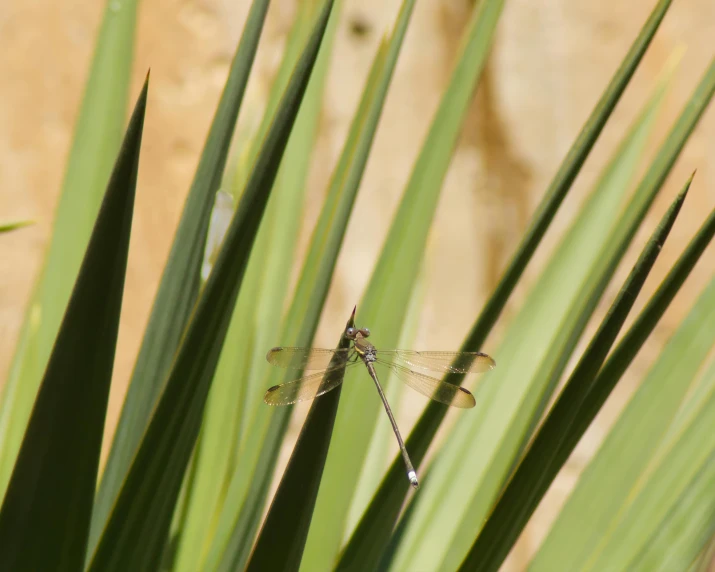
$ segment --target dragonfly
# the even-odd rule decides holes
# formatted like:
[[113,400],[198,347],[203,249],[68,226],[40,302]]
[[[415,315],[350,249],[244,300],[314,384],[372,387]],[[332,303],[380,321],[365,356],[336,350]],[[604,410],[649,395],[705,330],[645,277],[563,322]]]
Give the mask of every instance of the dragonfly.
[[409,482],[416,490],[419,486],[419,481],[394,417],[375,370],[375,365],[379,364],[386,367],[408,386],[435,401],[459,408],[473,408],[476,402],[473,395],[466,388],[431,377],[427,372],[462,374],[487,372],[496,366],[495,360],[487,354],[479,352],[418,351],[404,350],[379,350],[366,339],[371,335],[368,328],[347,327],[344,335],[352,342],[348,348],[332,349],[297,347],[274,347],[265,356],[270,364],[283,368],[310,371],[319,370],[301,378],[269,388],[264,397],[265,403],[276,406],[287,405],[312,399],[333,390],[343,382],[343,375],[334,375],[342,369],[363,363],[375,385],[395,434],[405,465]]

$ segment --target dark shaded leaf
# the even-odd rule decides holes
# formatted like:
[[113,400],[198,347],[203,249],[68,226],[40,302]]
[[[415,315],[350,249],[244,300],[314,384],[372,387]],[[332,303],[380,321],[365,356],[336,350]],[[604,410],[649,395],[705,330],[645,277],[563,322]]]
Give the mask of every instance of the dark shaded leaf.
[[[305,346],[311,345],[326,298],[349,219],[368,157],[414,3],[409,0],[404,3],[392,36],[385,38],[375,58],[341,155],[331,179],[325,202],[315,229],[301,274],[279,338],[274,344]],[[211,569],[228,570],[241,569],[247,561],[260,520],[277,457],[290,415],[290,409],[262,407],[250,422],[251,429],[237,470],[231,480],[205,567]],[[272,368],[262,388],[286,381],[285,373]]]
[[64,570],[73,572],[83,568],[95,492],[101,445],[113,366],[126,268],[148,84],[147,78],[131,119],[121,148],[64,317],[47,366],[0,512],[0,570]]
[[200,427],[204,407],[231,315],[250,253],[283,153],[320,46],[332,3],[327,2],[315,26],[314,31],[301,57],[259,154],[213,270],[193,313],[162,394],[91,562],[90,571],[156,570],[169,535],[169,527],[182,482]]
[[[260,572],[266,570],[295,570],[299,568],[327,454],[342,387],[340,386],[316,398],[313,403],[255,545],[246,569],[250,572]],[[345,362],[338,371],[327,372],[326,376],[342,378],[345,372]],[[350,340],[343,334],[337,348],[350,348]],[[354,326],[354,310],[344,329]]]
[[205,241],[215,194],[220,184],[236,120],[254,58],[268,5],[268,0],[254,0],[220,101],[210,129],[159,286],[138,356],[107,461],[100,483],[90,538],[90,550],[94,549],[134,457],[164,384],[181,338],[199,293],[200,271],[204,253]]
[[103,18],[94,48],[91,65],[78,114],[53,224],[53,232],[47,248],[42,271],[35,284],[26,312],[9,375],[4,384],[0,406],[0,494],[5,491],[37,394],[38,388],[43,376],[81,264],[125,132],[136,24],[137,0],[121,0],[121,10],[116,10],[117,0],[105,0]]

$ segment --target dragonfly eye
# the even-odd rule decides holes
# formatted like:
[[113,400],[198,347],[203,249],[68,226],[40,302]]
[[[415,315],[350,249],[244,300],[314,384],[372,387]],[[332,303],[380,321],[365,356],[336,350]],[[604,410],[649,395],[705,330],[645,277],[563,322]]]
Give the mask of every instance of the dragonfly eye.
[[362,335],[362,336],[366,338],[370,336],[370,330],[367,328],[362,328],[359,330]]
[[349,338],[354,338],[357,332],[356,328],[352,327],[348,327],[346,331],[346,336]]

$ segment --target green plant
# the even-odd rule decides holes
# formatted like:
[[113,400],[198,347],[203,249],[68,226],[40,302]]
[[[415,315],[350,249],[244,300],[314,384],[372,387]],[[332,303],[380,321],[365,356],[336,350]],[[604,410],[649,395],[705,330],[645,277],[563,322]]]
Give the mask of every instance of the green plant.
[[[415,1],[404,0],[395,24],[380,44],[327,193],[294,292],[287,286],[324,81],[341,0],[302,2],[262,123],[251,140],[239,140],[240,160],[228,162],[230,143],[269,2],[254,0],[195,176],[156,297],[106,468],[98,477],[100,447],[119,316],[148,82],[141,93],[120,148],[136,9],[134,2],[108,6],[93,64],[46,264],[30,305],[0,408],[0,486],[6,490],[0,514],[0,568],[70,570],[250,570],[498,569],[563,464],[655,326],[715,233],[715,213],[706,219],[659,288],[616,345],[616,339],[692,185],[689,179],[656,230],[584,352],[576,350],[598,303],[715,90],[714,60],[632,194],[628,193],[674,70],[670,65],[615,151],[589,196],[549,258],[494,352],[499,366],[477,390],[477,410],[461,415],[426,470],[423,488],[411,497],[399,456],[380,481],[360,481],[381,405],[368,384],[350,383],[315,400],[265,521],[262,516],[291,409],[266,408],[260,396],[268,386],[287,380],[285,372],[263,369],[263,356],[270,345],[311,345]],[[599,450],[530,565],[534,569],[687,569],[705,549],[715,529],[715,367],[702,368],[715,341],[715,280],[703,292]],[[397,346],[419,300],[420,269],[440,190],[472,96],[488,55],[504,1],[482,0],[470,18],[455,67],[357,312],[359,324],[369,324],[382,346]],[[462,345],[467,352],[482,349],[664,17],[671,2],[659,1],[559,168],[513,258]],[[422,464],[445,414],[445,406],[431,402],[406,441],[416,467]],[[237,207],[217,255],[205,249],[215,194],[222,186],[236,196]],[[547,407],[572,357],[578,362],[552,407]],[[200,278],[205,255],[214,266],[205,282]],[[75,218],[79,202],[91,204],[88,217]],[[353,528],[350,513],[362,515]]]

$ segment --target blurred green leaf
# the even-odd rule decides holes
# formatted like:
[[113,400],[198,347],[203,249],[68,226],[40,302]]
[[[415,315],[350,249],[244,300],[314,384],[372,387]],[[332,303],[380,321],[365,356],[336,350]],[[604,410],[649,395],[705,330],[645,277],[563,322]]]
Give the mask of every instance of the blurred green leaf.
[[[195,476],[190,490],[188,510],[183,526],[176,566],[177,571],[192,572],[200,567],[210,545],[216,519],[223,503],[230,477],[236,465],[237,450],[247,423],[257,407],[264,406],[260,390],[266,390],[259,382],[264,378],[266,349],[275,343],[293,268],[292,260],[297,242],[308,168],[315,138],[325,78],[332,51],[332,42],[339,17],[341,2],[336,2],[333,7],[321,48],[284,155],[248,264],[243,286],[236,304],[210,393],[197,451]],[[297,55],[307,39],[317,11],[313,1],[302,3],[281,68],[293,67]],[[273,87],[274,92],[283,93],[289,75],[281,72]],[[273,114],[266,113],[264,120],[269,124]],[[235,383],[242,378],[245,383]]]
[[309,41],[298,63],[264,144],[230,227],[215,266],[196,305],[162,394],[91,562],[90,570],[128,570],[155,569],[159,563],[167,538],[172,515],[184,474],[197,438],[205,403],[231,316],[230,310],[235,303],[258,228],[318,52],[332,4],[329,0],[321,12]]
[[[710,517],[715,516],[715,505],[712,494],[707,497],[698,481],[704,472],[713,474],[709,467],[715,457],[715,368],[711,367],[702,384],[706,390],[697,400],[688,418],[677,424],[676,434],[659,447],[655,458],[633,486],[628,501],[617,515],[617,521],[608,526],[603,544],[614,549],[611,555],[599,547],[599,558],[590,560],[597,562],[622,562],[630,569],[635,568],[642,559],[641,551],[653,550],[651,539],[661,537],[669,547],[677,544],[674,530],[663,533],[682,499],[692,494],[690,489],[699,493],[699,504],[710,507]],[[692,535],[701,540],[690,546],[687,558],[691,563],[712,533],[713,524],[700,521],[700,529],[692,531]],[[715,335],[705,331],[710,324],[703,324],[700,332],[696,332],[691,341],[701,353],[704,344],[701,334],[705,339],[709,333],[712,347]],[[705,297],[713,298],[714,280],[693,309],[702,307]],[[694,352],[689,351],[683,354],[681,361],[685,369],[694,369],[685,359]],[[687,385],[678,370],[672,385]],[[685,320],[679,331],[689,328],[694,317]],[[621,546],[614,542],[620,534],[624,540]],[[674,538],[665,541],[666,534],[673,534]],[[627,413],[631,418],[636,408]],[[698,319],[703,320],[706,315],[700,315]],[[683,377],[689,372],[684,370]],[[654,377],[660,377],[659,371]]]
[[[375,58],[359,105],[338,163],[332,176],[325,203],[314,231],[294,297],[283,325],[281,334],[274,344],[308,346],[312,343],[355,198],[362,176],[410,16],[414,0],[409,0],[403,4],[393,35],[384,39]],[[206,564],[207,569],[232,570],[243,566],[248,557],[261,516],[270,480],[290,415],[290,408],[273,409],[266,406],[258,409],[249,423],[251,428],[237,464],[237,468],[231,480]],[[281,372],[272,367],[262,384],[263,388],[290,380]]]
[[28,220],[19,220],[21,221],[0,222],[0,233],[11,231],[17,229],[34,224],[34,221]]
[[[477,82],[485,63],[503,4],[502,0],[486,0],[477,6],[465,34],[460,56],[418,158],[380,256],[359,308],[360,318],[358,323],[370,327],[377,347],[394,347],[398,342],[413,285],[423,258],[424,249],[444,178]],[[334,566],[342,542],[351,501],[381,405],[370,384],[350,380],[366,372],[348,373],[344,395],[335,426],[327,463],[301,567],[302,570],[325,570]]]
[[551,482],[567,458],[560,455],[561,445],[578,414],[583,403],[588,399],[589,389],[607,355],[663,245],[683,202],[691,181],[689,180],[685,187],[664,217],[634,267],[603,322],[569,378],[564,388],[509,482],[460,568],[465,569],[497,570],[513,545]]
[[73,288],[124,132],[133,50],[137,0],[107,0],[103,19],[74,133],[74,137],[55,217],[53,234],[47,250],[44,267],[35,285],[13,361],[4,389],[0,410],[0,491],[4,491],[11,473],[46,366]]
[[128,252],[148,85],[148,77],[131,119],[104,198],[40,387],[0,511],[0,570],[43,570],[74,571],[82,569],[86,550],[117,338]]
[[[694,377],[715,342],[715,282],[712,282],[666,347],[579,481],[533,564],[536,569],[548,570],[555,558],[581,569],[599,569],[602,561],[616,567],[626,566],[653,531],[652,527],[658,523],[657,512],[665,502],[677,499],[677,491],[688,482],[699,467],[698,458],[707,455],[715,446],[715,442],[708,443],[708,439],[681,443],[679,450],[665,471],[676,470],[679,483],[669,479],[668,489],[657,495],[641,491],[646,485],[644,472],[676,413]],[[615,352],[609,363],[616,363],[619,370],[606,366],[589,393],[589,400],[597,399],[602,404],[609,393],[598,389],[599,381],[612,389],[614,376],[619,379],[625,367],[618,367],[623,358]],[[574,529],[575,514],[583,514],[581,509],[589,510],[590,520]],[[581,435],[596,412],[589,411],[585,423],[581,406],[578,424],[582,426]],[[714,215],[700,234],[712,238],[715,228]],[[577,440],[571,430],[568,440],[571,446],[559,455],[564,462]],[[650,518],[633,522],[633,517],[647,509]],[[633,343],[630,335],[619,345],[626,350]],[[598,491],[598,503],[593,502],[594,491]],[[703,251],[709,240],[704,242],[698,250]],[[644,504],[650,505],[645,509],[637,507]],[[683,464],[683,454],[689,456]],[[628,522],[632,528],[623,529]],[[557,546],[558,558],[553,554]]]
[[248,15],[243,36],[236,52],[226,84],[209,132],[160,283],[139,353],[100,486],[93,518],[90,542],[90,555],[96,546],[125,478],[164,385],[178,346],[196,301],[199,292],[201,267],[206,235],[215,194],[220,183],[236,119],[243,97],[268,6],[268,0],[255,0]]
[[[703,527],[705,531],[696,529],[700,534],[709,533],[710,537],[705,537],[704,545],[701,551],[688,569],[694,572],[709,572],[710,565],[715,561],[715,512],[711,512],[714,517],[709,519],[707,525]],[[713,499],[715,495],[710,494],[707,498]],[[711,485],[715,481],[710,481]],[[707,526],[710,527],[709,531]],[[678,540],[682,540],[680,537]]]
[[[295,570],[299,567],[324,467],[340,396],[342,385],[314,400],[257,540],[246,570],[258,572],[265,570]],[[352,342],[344,335],[347,328],[354,327],[354,309],[341,336],[338,348],[348,349]],[[326,371],[325,379],[344,378],[345,364],[340,368],[335,371]],[[302,374],[298,372],[292,372],[296,379]]]
[[674,570],[694,570],[708,572],[712,561],[712,553],[705,553],[700,566],[694,565],[697,557],[712,539],[715,534],[715,455],[711,455],[708,461],[693,480],[682,490],[682,494],[667,515],[665,523],[661,524],[647,546],[633,561],[630,569],[637,572],[668,572]]
[[415,509],[415,524],[407,527],[406,540],[396,557],[448,568],[458,567],[489,514],[491,506],[533,429],[588,320],[660,187],[646,177],[625,207],[621,205],[647,140],[672,70],[666,67],[666,73],[640,118],[616,151],[579,213],[524,301],[495,356],[498,366],[477,389],[477,412],[460,417],[440,453],[431,478],[422,491]]

